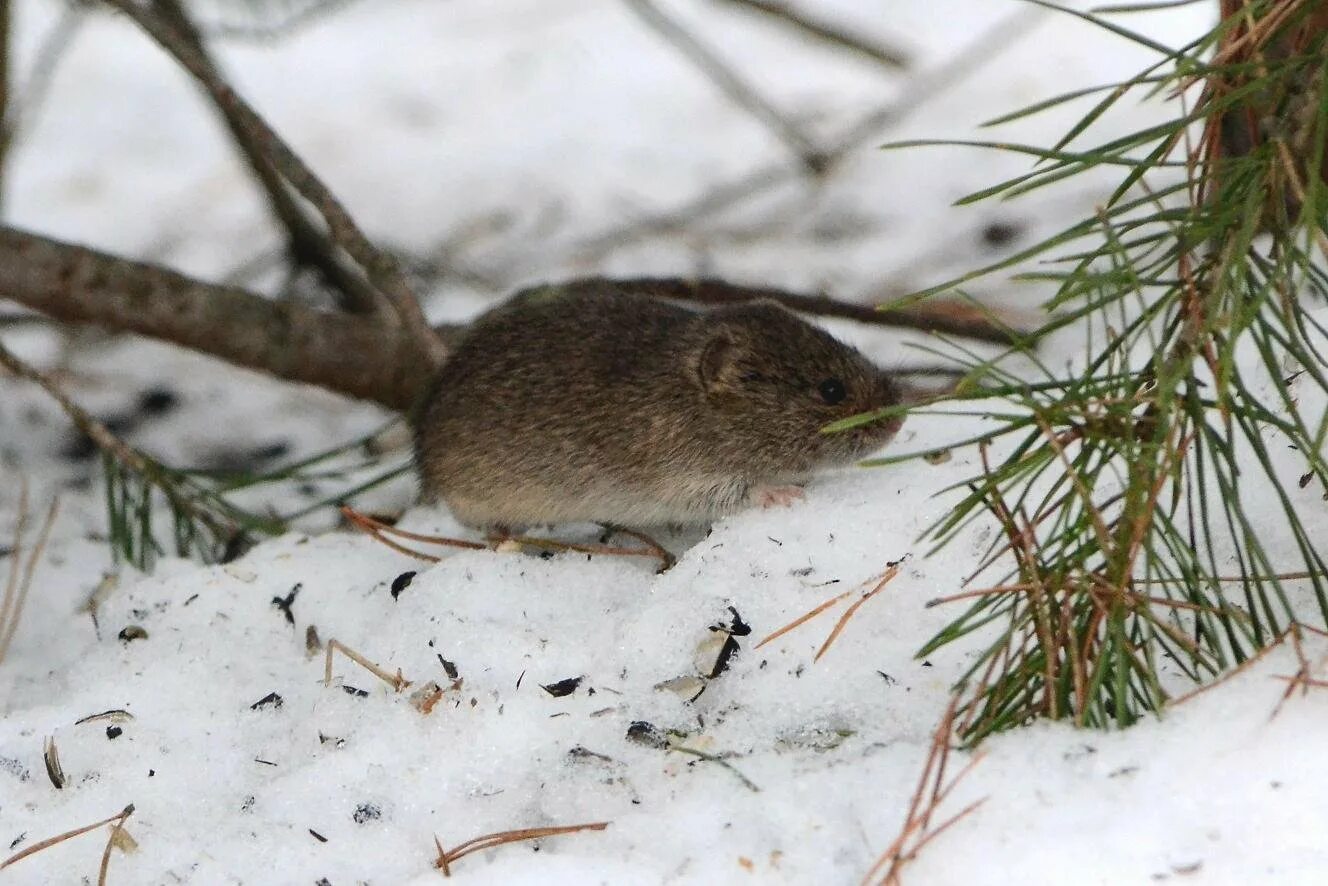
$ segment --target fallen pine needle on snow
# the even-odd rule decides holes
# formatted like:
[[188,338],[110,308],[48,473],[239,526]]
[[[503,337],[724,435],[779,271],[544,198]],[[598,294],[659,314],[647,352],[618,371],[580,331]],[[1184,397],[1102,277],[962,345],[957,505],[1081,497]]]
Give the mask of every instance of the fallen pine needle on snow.
[[[461,539],[415,533],[394,527],[343,504],[339,510],[350,523],[390,549],[427,562],[439,562],[440,558],[413,549],[392,540],[389,536],[435,545],[473,550],[506,550],[507,548]],[[567,551],[608,556],[651,557],[661,561],[660,572],[674,565],[674,556],[647,536],[626,530],[616,530],[642,541],[645,547],[639,548],[565,542],[557,540],[522,536],[500,536],[495,539],[498,545],[512,544],[517,551],[524,546],[559,552]]]
[[332,677],[332,661],[334,651],[338,651],[376,676],[398,692],[411,685],[411,681],[405,679],[399,668],[394,676],[360,654],[334,638],[330,638],[326,645],[324,686],[331,685]]
[[469,840],[449,850],[445,850],[435,835],[435,844],[439,853],[434,865],[447,877],[451,876],[450,864],[473,852],[496,847],[504,844],[585,831],[602,831],[611,823],[606,821],[592,823],[564,826],[520,829],[493,833]]
[[838,637],[848,622],[861,606],[884,588],[898,574],[900,565],[906,557],[888,565],[887,569],[875,586],[866,592],[845,611],[815,655],[813,661],[819,661]]
[[715,763],[729,770],[750,790],[757,793],[761,791],[760,787],[750,780],[739,770],[722,757],[679,744],[671,743],[667,750],[694,756],[703,761]]
[[[864,603],[879,592],[898,574],[900,565],[907,559],[906,555],[899,560],[888,564],[887,568],[876,581],[875,585],[861,595],[842,615],[815,655],[813,661],[819,661],[843,630],[846,624]],[[756,644],[754,648],[758,649],[781,636],[793,630],[827,610],[853,594],[850,589],[822,603],[793,621],[773,632]],[[864,587],[871,579],[859,586]]]
[[[36,843],[0,862],[0,871],[23,859],[64,841],[92,831],[104,825],[113,823],[112,836],[134,811],[134,806],[131,802],[121,812],[91,824],[74,829]],[[99,886],[104,886],[109,853],[110,842],[108,842],[108,848],[103,858]]]

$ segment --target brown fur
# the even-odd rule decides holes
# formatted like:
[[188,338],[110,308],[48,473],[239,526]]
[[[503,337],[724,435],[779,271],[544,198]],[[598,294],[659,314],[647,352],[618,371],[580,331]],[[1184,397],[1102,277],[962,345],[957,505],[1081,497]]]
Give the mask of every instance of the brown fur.
[[[699,313],[649,296],[620,294],[609,288],[568,290],[546,287],[525,291],[476,320],[442,367],[416,417],[416,456],[424,500],[445,502],[460,521],[483,527],[588,521],[624,526],[704,523],[743,507],[757,488],[803,481],[814,469],[852,462],[886,443],[898,428],[898,420],[829,436],[819,431],[828,422],[898,402],[899,392],[888,377],[854,350],[772,302],[756,302]],[[829,378],[841,380],[847,396],[837,405],[827,405],[819,389]]]

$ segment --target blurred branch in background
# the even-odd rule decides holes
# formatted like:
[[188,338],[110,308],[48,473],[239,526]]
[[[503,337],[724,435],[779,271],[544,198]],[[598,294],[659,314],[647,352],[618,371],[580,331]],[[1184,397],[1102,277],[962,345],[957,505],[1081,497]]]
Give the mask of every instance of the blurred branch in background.
[[775,22],[794,29],[812,38],[843,49],[895,71],[909,67],[911,60],[906,52],[875,39],[871,39],[842,26],[800,11],[787,3],[764,0],[712,0],[717,3],[756,13]]
[[650,0],[624,0],[625,4],[648,26],[672,45],[704,74],[733,102],[765,125],[798,159],[807,172],[815,177],[826,169],[826,157],[809,136],[740,76],[712,50],[696,39],[686,28],[664,13]]
[[[954,87],[991,62],[1029,32],[1035,23],[1047,14],[1046,9],[1024,9],[1001,19],[939,65],[912,75],[900,88],[900,96],[848,126],[825,153],[826,171],[821,180],[833,174],[836,165],[849,154],[862,148],[900,123],[928,101]],[[570,250],[577,263],[600,263],[617,251],[655,236],[684,231],[701,221],[805,177],[806,167],[777,162],[764,165],[707,188],[701,195],[689,199],[675,207],[632,220],[619,220],[600,233],[581,238]]]

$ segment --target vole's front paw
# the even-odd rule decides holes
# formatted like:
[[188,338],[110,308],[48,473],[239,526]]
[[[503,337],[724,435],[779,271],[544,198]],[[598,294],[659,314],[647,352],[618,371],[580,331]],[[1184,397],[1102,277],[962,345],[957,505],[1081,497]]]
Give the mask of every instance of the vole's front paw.
[[763,486],[752,488],[750,495],[750,500],[753,505],[763,508],[780,507],[788,507],[806,497],[803,487],[795,485],[782,485],[780,486]]

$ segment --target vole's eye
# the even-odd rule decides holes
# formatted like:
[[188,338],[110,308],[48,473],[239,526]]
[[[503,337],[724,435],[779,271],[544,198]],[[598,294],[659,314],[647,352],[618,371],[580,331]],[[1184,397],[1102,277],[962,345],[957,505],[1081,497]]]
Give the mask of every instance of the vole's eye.
[[819,392],[824,402],[830,405],[834,405],[843,401],[846,396],[846,389],[843,382],[836,378],[830,378],[821,382],[819,386]]

